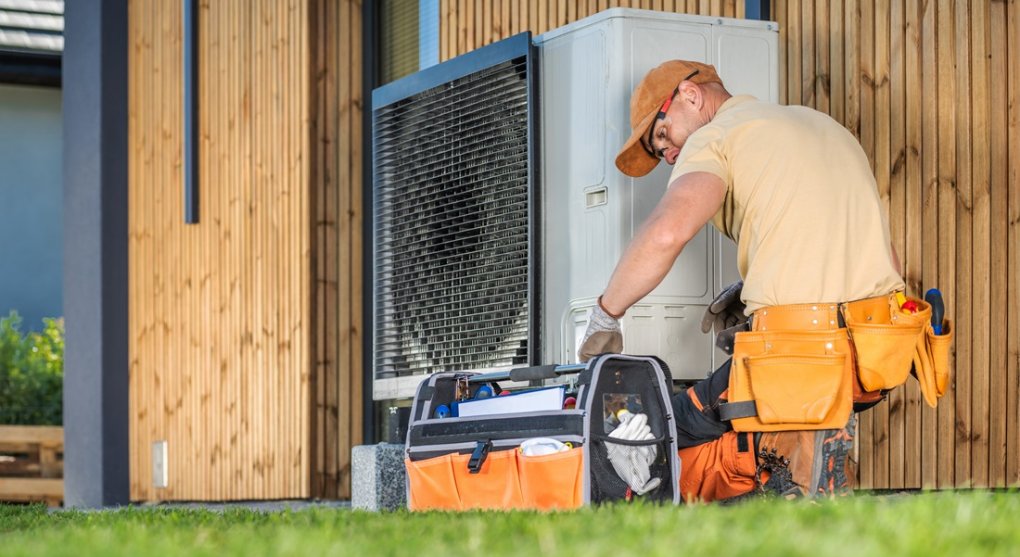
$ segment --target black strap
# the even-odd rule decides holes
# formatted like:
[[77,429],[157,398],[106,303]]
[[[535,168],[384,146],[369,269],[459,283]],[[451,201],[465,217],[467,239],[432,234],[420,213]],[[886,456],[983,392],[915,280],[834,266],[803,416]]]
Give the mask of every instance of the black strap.
[[720,420],[727,421],[735,419],[756,416],[757,412],[755,402],[753,401],[745,401],[729,403],[722,403],[718,405],[718,412]]
[[749,451],[749,433],[740,433],[737,438],[737,442],[738,452],[744,453]]
[[478,474],[492,446],[491,441],[486,440],[484,441],[478,441],[468,463],[468,469],[471,474]]

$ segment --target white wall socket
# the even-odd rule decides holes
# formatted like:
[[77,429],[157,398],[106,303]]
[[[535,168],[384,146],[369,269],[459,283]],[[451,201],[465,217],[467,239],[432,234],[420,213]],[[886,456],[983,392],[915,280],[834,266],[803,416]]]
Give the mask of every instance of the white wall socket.
[[166,488],[168,484],[167,449],[167,441],[163,440],[154,442],[152,446],[152,479],[154,488]]

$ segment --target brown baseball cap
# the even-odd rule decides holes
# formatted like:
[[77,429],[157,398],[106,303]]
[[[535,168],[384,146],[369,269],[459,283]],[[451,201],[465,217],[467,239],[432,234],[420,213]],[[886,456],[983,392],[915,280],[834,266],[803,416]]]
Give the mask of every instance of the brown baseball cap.
[[[635,177],[643,176],[654,170],[660,159],[650,154],[641,143],[642,136],[646,136],[660,108],[681,81],[687,78],[692,82],[698,84],[714,82],[722,82],[713,66],[693,61],[675,60],[666,62],[651,70],[636,87],[632,95],[630,105],[630,118],[632,133],[616,157],[616,165],[624,174]],[[698,73],[688,78],[694,72]]]

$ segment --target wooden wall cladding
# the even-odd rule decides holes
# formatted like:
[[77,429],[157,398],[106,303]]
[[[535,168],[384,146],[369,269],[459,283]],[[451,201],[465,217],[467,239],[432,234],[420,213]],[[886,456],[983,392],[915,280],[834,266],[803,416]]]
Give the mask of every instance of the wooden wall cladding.
[[312,165],[313,217],[315,247],[313,266],[315,289],[313,308],[316,333],[313,338],[314,370],[312,430],[312,493],[314,497],[333,499],[350,497],[351,447],[361,444],[364,420],[372,418],[362,413],[363,375],[362,327],[363,213],[362,125],[363,107],[362,80],[362,14],[360,2],[349,0],[314,0],[312,24],[315,84],[312,91],[314,148]]
[[[182,178],[182,8],[180,2],[135,1],[130,1],[129,232],[131,497],[135,500],[217,500],[310,497],[312,329],[312,244],[310,184],[312,154],[309,2],[302,0],[255,0],[245,3],[201,1],[199,10],[200,222],[184,225]],[[167,441],[168,486],[163,490],[152,487],[152,443]]]
[[[1020,232],[1020,1],[1010,0],[774,0],[770,17],[780,24],[781,103],[807,105],[834,116],[859,138],[872,164],[883,200],[889,211],[893,242],[902,262],[909,291],[916,294],[936,285],[946,295],[948,315],[955,320],[954,386],[935,411],[923,404],[914,380],[890,393],[887,401],[859,418],[859,476],[863,487],[880,489],[1017,485],[1020,481],[1020,271],[1018,267]],[[745,2],[715,0],[606,2],[552,0],[548,2],[440,0],[440,53],[444,60],[528,29],[537,34],[608,8],[628,7],[713,16],[744,17]]]
[[536,35],[610,8],[625,7],[704,15],[743,18],[745,11],[745,0],[511,0],[440,0],[440,60],[444,61],[480,47],[528,30]]
[[1020,480],[1020,408],[1017,401],[1020,286],[1017,267],[1020,209],[1020,105],[1016,102],[1020,83],[1020,5],[1014,1],[835,0],[777,2],[773,17],[780,23],[785,76],[782,99],[789,104],[803,104],[828,112],[858,136],[870,160],[889,213],[893,242],[903,264],[909,290],[917,294],[937,285],[947,297],[947,312],[956,323],[954,386],[934,411],[922,403],[915,381],[893,391],[885,403],[860,417],[860,478],[864,487],[897,488],[1016,485]]

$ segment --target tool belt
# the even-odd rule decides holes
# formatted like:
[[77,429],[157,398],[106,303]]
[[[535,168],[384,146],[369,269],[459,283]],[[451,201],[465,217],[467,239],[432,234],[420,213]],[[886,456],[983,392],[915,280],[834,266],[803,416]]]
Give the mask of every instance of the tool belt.
[[751,331],[736,333],[727,402],[719,405],[720,418],[730,421],[735,431],[765,431],[839,429],[847,423],[855,400],[878,399],[883,393],[904,383],[913,368],[926,402],[933,407],[945,391],[949,375],[948,354],[953,335],[950,322],[944,324],[944,334],[935,336],[930,325],[931,308],[924,300],[912,299],[919,309],[913,313],[900,311],[895,292],[885,296],[838,304],[802,304],[766,307],[756,311],[751,318]]

